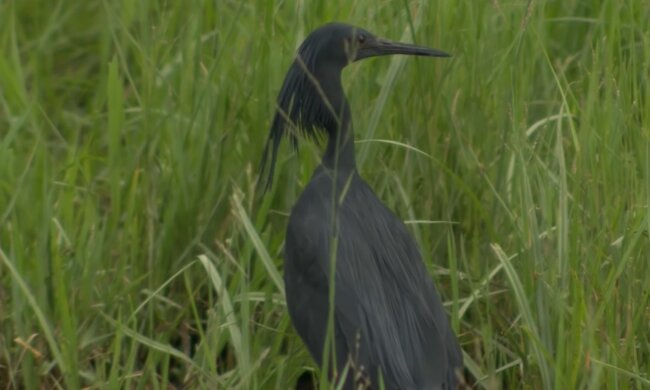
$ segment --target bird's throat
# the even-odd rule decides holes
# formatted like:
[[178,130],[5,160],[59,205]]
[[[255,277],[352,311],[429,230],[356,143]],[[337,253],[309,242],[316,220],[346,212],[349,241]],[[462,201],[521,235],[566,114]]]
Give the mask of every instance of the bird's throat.
[[344,92],[341,81],[341,69],[332,68],[316,69],[315,74],[318,79],[327,81],[319,83],[319,88],[324,100],[320,101],[323,106],[323,112],[328,112],[332,115],[329,120],[323,122],[328,138],[328,144],[322,159],[322,163],[326,168],[343,172],[348,171],[353,171],[356,167],[354,144],[354,137],[349,104]]
[[328,144],[322,159],[322,165],[331,170],[336,170],[340,172],[348,172],[356,169],[356,163],[354,143],[354,135],[349,117],[348,110],[344,110],[347,111],[342,116],[341,126],[333,131],[328,131]]

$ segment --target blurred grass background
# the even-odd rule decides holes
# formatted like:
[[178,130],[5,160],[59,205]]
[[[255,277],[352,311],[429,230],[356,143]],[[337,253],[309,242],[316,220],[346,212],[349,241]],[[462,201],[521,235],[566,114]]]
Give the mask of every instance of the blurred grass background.
[[650,3],[644,0],[486,1],[225,1],[166,2],[5,0],[0,5],[0,388],[147,388],[290,388],[304,371],[317,370],[289,322],[282,291],[282,243],[289,210],[319,159],[319,148],[305,143],[298,156],[284,146],[273,190],[262,199],[254,187],[257,169],[277,93],[297,46],[309,31],[330,20],[352,23],[389,38],[414,41],[453,53],[452,60],[400,58],[370,60],[351,66],[343,75],[355,118],[359,170],[381,198],[406,221],[416,237],[447,306],[466,356],[468,379],[476,388],[593,389],[639,389],[650,385],[650,90]]

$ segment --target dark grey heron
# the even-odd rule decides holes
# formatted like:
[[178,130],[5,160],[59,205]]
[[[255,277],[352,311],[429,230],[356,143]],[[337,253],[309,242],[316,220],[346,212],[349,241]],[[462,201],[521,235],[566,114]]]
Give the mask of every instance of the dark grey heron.
[[294,326],[317,364],[329,364],[329,374],[344,382],[347,388],[356,388],[360,382],[377,389],[382,382],[386,389],[423,389],[456,388],[459,382],[457,374],[463,367],[461,350],[449,323],[440,298],[422,260],[417,244],[401,220],[381,202],[357,171],[350,108],[341,84],[341,71],[352,62],[371,57],[395,54],[437,57],[448,57],[447,53],[426,47],[384,40],[361,28],[332,22],[315,30],[302,43],[285,79],[277,100],[277,109],[265,148],[260,176],[266,173],[267,190],[271,183],[280,140],[286,135],[296,147],[299,133],[316,140],[321,135],[327,136],[327,146],[321,162],[291,212],[285,239],[285,276],[287,305]]

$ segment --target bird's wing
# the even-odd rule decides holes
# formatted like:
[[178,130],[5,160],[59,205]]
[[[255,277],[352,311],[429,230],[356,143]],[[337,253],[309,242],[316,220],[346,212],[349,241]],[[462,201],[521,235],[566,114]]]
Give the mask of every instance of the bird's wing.
[[[379,368],[387,385],[394,384],[404,388],[437,388],[445,385],[455,364],[452,349],[457,347],[440,299],[421,259],[416,243],[402,222],[378,200],[370,188],[363,183],[361,187],[351,191],[340,209],[338,242],[337,246],[336,305],[337,322],[344,334],[353,357],[358,355],[358,361]],[[321,265],[329,264],[322,258]],[[456,345],[447,345],[450,340]]]
[[402,222],[380,202],[369,187],[357,176],[348,189],[338,210],[336,241],[332,243],[331,214],[331,177],[318,170],[294,207],[287,230],[285,276],[287,291],[287,301],[294,324],[316,360],[320,363],[327,320],[328,292],[332,248],[336,248],[335,308],[337,356],[341,356],[339,349],[343,349],[374,376],[379,369],[387,388],[454,388],[455,379],[453,368],[462,366],[460,350],[448,322],[447,316],[413,239]]

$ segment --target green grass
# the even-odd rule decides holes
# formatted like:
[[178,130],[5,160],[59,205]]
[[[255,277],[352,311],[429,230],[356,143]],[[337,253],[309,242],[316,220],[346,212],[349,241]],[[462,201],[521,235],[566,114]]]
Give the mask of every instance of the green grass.
[[593,389],[638,389],[650,386],[650,3],[644,0],[488,1],[476,2],[430,1],[272,2],[263,1],[167,2],[57,1],[0,1],[0,388],[94,388],[167,389],[171,385],[192,388],[287,388],[314,365],[290,323],[284,302],[282,279],[282,243],[289,210],[318,161],[319,149],[306,143],[298,156],[283,146],[274,189],[262,199],[255,188],[256,172],[278,91],[295,49],[308,31],[330,20],[348,21],[390,38],[413,40],[454,53],[451,59],[394,58],[369,60],[347,68],[344,78],[354,113],[359,169],[378,195],[408,223],[445,301],[465,353],[469,379],[478,388]]

